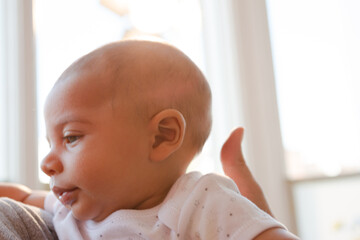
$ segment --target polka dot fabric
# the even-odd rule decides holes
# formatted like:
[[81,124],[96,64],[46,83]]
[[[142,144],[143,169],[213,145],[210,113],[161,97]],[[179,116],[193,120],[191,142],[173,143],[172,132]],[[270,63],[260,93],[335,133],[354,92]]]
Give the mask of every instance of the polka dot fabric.
[[45,204],[46,209],[54,213],[54,225],[60,239],[122,239],[126,240],[151,239],[183,239],[187,240],[236,239],[252,239],[264,230],[274,227],[284,227],[270,216],[259,209],[240,194],[234,182],[227,178],[214,174],[202,175],[196,171],[183,176],[175,183],[162,204],[151,209],[143,210],[118,210],[101,222],[86,221],[80,222],[74,219],[69,211],[51,194],[47,198]]

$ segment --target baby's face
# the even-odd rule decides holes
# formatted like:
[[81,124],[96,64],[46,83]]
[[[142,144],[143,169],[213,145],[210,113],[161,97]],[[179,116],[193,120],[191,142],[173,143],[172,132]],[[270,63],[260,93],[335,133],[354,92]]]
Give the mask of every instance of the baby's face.
[[47,136],[51,149],[42,162],[42,170],[51,177],[51,186],[54,193],[61,202],[72,210],[74,217],[80,220],[90,220],[101,221],[117,209],[131,209],[142,208],[141,204],[146,200],[147,179],[148,155],[149,142],[146,136],[146,125],[137,121],[133,111],[125,99],[115,114],[110,96],[111,87],[89,75],[73,73],[63,77],[68,78],[56,85],[48,97],[45,108],[45,117]]

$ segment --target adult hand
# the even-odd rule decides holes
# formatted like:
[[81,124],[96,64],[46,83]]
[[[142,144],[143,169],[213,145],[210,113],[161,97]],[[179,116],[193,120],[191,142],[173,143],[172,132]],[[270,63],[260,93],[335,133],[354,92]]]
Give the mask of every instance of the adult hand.
[[269,214],[274,217],[266,200],[261,188],[252,175],[247,165],[243,156],[241,145],[244,133],[244,128],[239,127],[233,131],[227,140],[224,144],[221,151],[221,160],[224,172],[229,177],[234,180],[238,187],[242,195],[247,198],[251,201],[261,209]]

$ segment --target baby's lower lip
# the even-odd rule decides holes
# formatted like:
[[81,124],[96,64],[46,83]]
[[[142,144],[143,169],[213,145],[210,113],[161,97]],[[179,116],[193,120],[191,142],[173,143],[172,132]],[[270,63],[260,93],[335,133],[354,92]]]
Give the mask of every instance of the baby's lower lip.
[[74,203],[75,199],[75,196],[77,188],[73,188],[75,189],[70,189],[62,192],[62,193],[58,195],[58,199],[60,200],[62,204],[66,206],[70,206]]

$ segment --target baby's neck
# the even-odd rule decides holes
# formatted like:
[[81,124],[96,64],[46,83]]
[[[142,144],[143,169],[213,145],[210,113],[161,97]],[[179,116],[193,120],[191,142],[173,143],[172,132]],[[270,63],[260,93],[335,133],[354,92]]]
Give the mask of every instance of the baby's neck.
[[156,190],[151,194],[149,195],[141,202],[136,206],[133,208],[136,209],[140,210],[149,209],[155,207],[159,205],[164,201],[170,190],[177,180],[182,174],[180,174],[180,175],[176,177],[171,179],[170,181],[166,181],[166,184],[162,184],[157,186]]
[[177,180],[186,173],[187,168],[192,159],[193,155],[188,151],[186,155],[177,153],[176,155],[173,155],[171,159],[168,159],[166,163],[161,165],[157,167],[155,171],[150,171],[152,172],[149,177],[150,181],[147,185],[148,185],[147,189],[144,189],[145,193],[142,199],[133,209],[140,209],[138,210],[148,209],[152,208],[160,204],[164,201],[170,190]]

